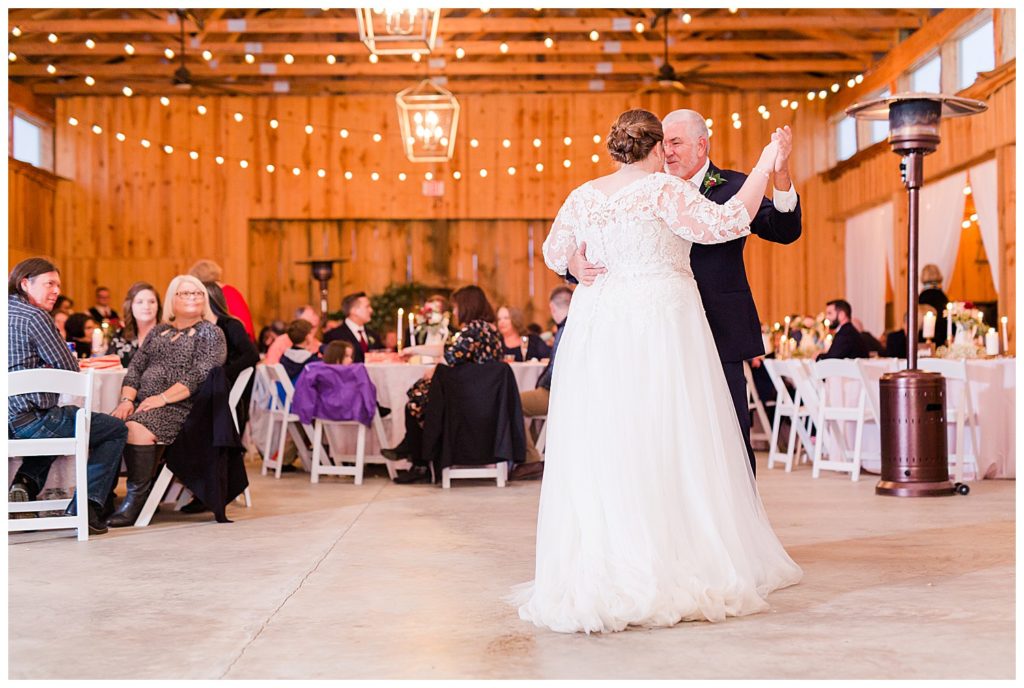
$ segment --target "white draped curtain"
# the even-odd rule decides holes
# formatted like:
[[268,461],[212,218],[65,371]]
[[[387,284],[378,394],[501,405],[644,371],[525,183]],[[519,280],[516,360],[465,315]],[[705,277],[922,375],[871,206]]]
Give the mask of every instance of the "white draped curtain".
[[890,259],[893,228],[893,210],[890,202],[849,218],[846,222],[845,262],[846,272],[846,299],[851,305],[854,317],[860,319],[865,329],[878,337],[885,329],[885,276]]
[[995,288],[998,295],[1000,285],[999,278],[1001,255],[999,243],[999,228],[997,190],[998,186],[996,161],[993,159],[975,166],[968,171],[982,240],[988,259]]
[[965,203],[964,189],[968,174],[964,171],[950,175],[942,179],[924,186],[920,193],[919,252],[919,269],[928,264],[935,264],[942,273],[944,290],[949,288],[959,246]]

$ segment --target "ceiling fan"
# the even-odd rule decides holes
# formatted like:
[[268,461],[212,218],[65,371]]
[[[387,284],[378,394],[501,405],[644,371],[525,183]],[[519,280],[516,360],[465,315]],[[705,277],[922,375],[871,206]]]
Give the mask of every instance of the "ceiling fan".
[[730,86],[692,77],[708,65],[701,65],[682,74],[677,74],[669,60],[669,23],[668,19],[672,9],[659,9],[650,24],[651,31],[655,29],[659,21],[664,21],[663,40],[663,59],[654,78],[654,82],[648,84],[636,91],[634,95],[641,95],[654,92],[666,91],[687,94],[689,90],[687,84],[699,83],[728,90]]

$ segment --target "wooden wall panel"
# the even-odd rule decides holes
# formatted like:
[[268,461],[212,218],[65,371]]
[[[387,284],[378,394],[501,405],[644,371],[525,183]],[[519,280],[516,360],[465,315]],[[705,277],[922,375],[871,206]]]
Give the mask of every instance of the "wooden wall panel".
[[25,258],[37,255],[55,256],[55,214],[56,192],[58,181],[52,174],[9,157],[8,172],[8,263],[10,268]]

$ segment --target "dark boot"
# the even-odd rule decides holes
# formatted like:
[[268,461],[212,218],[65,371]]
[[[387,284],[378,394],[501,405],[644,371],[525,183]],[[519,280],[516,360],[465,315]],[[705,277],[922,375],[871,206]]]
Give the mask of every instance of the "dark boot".
[[[103,506],[95,502],[87,500],[88,508],[88,527],[90,535],[98,535],[108,532],[107,524],[102,514]],[[69,516],[77,515],[77,504],[76,497],[74,495],[65,512]]]
[[133,525],[143,507],[152,487],[157,463],[158,451],[157,445],[135,445],[127,444],[124,450],[124,458],[127,470],[127,495],[116,512],[107,522],[108,526],[117,528]]

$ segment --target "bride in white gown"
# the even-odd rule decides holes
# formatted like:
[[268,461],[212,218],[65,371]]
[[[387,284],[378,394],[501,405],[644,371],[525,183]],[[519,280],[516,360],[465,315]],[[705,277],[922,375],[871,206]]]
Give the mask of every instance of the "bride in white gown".
[[767,593],[797,583],[803,575],[772,531],[754,482],[735,411],[689,263],[690,244],[723,242],[747,235],[776,157],[776,143],[769,144],[738,195],[722,206],[705,199],[694,185],[661,172],[664,161],[660,120],[645,110],[623,112],[607,137],[610,154],[623,165],[616,173],[585,183],[571,193],[560,210],[543,247],[545,262],[554,271],[565,274],[570,256],[585,241],[589,260],[608,269],[590,286],[577,286],[557,354],[549,406],[547,446],[537,531],[535,580],[518,587],[512,598],[521,618],[562,633],[622,631],[626,626],[668,627],[682,620],[718,620],[767,610]]

